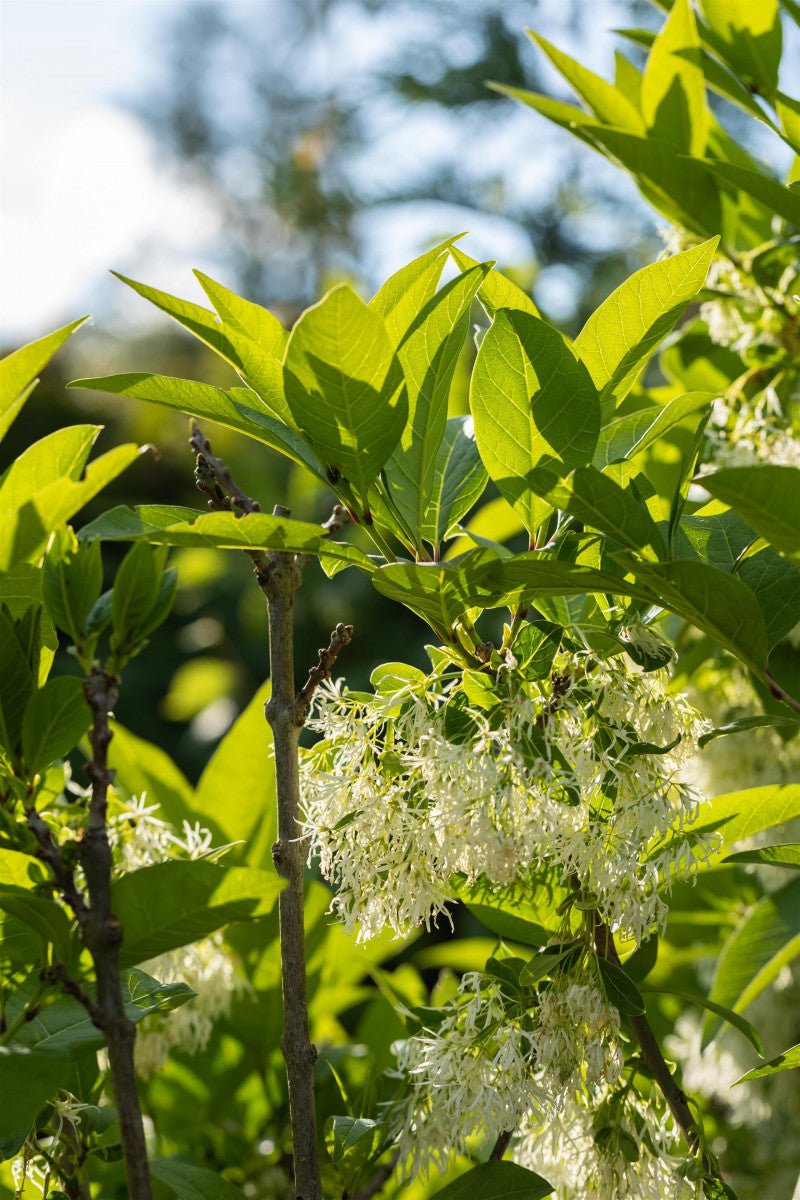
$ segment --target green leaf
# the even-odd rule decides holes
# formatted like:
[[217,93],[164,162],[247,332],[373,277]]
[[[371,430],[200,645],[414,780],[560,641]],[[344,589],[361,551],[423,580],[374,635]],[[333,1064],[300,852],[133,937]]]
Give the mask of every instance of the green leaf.
[[382,318],[367,306],[347,284],[335,287],[324,299],[301,315],[290,336],[285,359],[285,396],[298,426],[318,456],[332,485],[341,479],[351,487],[367,512],[367,491],[399,442],[408,413],[402,375]]
[[197,941],[232,921],[252,920],[270,913],[285,882],[273,873],[246,867],[223,867],[204,860],[172,860],[140,868],[125,874],[112,884],[112,907],[124,927],[120,961],[123,966],[141,963],[169,950]]
[[488,473],[532,534],[550,510],[550,506],[533,496],[526,482],[530,470],[540,464],[563,474],[590,461],[596,447],[600,424],[598,396],[585,365],[577,358],[565,339],[543,320],[521,311],[500,310],[483,340],[474,367],[471,386],[471,403],[477,442]]
[[453,1182],[432,1194],[431,1200],[540,1200],[553,1192],[554,1187],[536,1173],[511,1162],[499,1161],[484,1163],[472,1168]]
[[103,540],[128,540],[139,537],[154,542],[177,546],[200,546],[237,549],[269,549],[313,554],[357,565],[370,573],[374,568],[368,556],[359,547],[327,538],[321,526],[256,512],[239,518],[233,513],[201,513],[183,508],[163,506],[146,506],[133,510],[121,506],[111,510],[81,530],[81,536],[99,537]]
[[[511,309],[526,312],[534,316],[539,316],[538,310],[530,297],[498,269],[491,269],[478,290],[478,297],[488,316],[493,320],[499,309]],[[450,251],[451,256],[462,271],[479,266],[478,262],[467,255],[459,248],[453,246]]]
[[762,1058],[764,1054],[763,1042],[758,1032],[753,1025],[739,1014],[724,1006],[708,998],[696,996],[682,991],[642,984],[640,989],[645,992],[663,994],[674,996],[689,1004],[695,1004],[715,1014],[737,1029],[744,1035]]
[[288,332],[275,315],[262,306],[243,298],[196,269],[194,274],[216,310],[223,325],[246,337],[275,360],[282,360],[288,340]]
[[217,1173],[174,1158],[172,1159],[157,1159],[150,1164],[150,1170],[153,1178],[166,1185],[182,1200],[240,1200],[244,1193]]
[[[220,326],[215,314],[211,311],[191,302],[183,300],[112,271],[114,276],[175,320],[179,324],[191,332],[207,345],[221,355],[236,367],[240,365],[234,348]],[[69,386],[83,386],[82,382]]]
[[14,916],[35,931],[47,945],[53,945],[55,958],[67,961],[71,960],[71,922],[66,913],[54,900],[30,891],[28,887],[0,887],[0,910]]
[[190,803],[191,814],[214,832],[214,841],[223,844],[244,842],[243,846],[234,846],[226,857],[226,862],[244,861],[256,867],[271,865],[271,848],[276,836],[276,805],[274,771],[271,761],[272,734],[263,711],[270,694],[269,682],[261,687],[221,741],[204,770]]
[[729,735],[765,727],[789,727],[800,728],[800,719],[788,716],[781,716],[777,714],[763,714],[741,718],[730,722],[723,726],[716,727],[698,738],[698,744],[701,749],[711,741],[721,736]]
[[427,304],[412,323],[397,348],[397,356],[405,377],[408,401],[408,419],[400,439],[385,467],[385,477],[390,499],[418,540],[426,523],[436,471],[437,458],[445,433],[449,395],[455,368],[467,334],[470,308],[478,287],[489,270],[488,264],[483,264],[462,274],[445,285]]
[[[100,1049],[104,1043],[104,1036],[92,1022],[83,1005],[73,997],[60,995],[39,1011],[35,1017],[25,1023],[16,1036],[15,1042],[39,1050],[68,1054],[75,1060],[85,1053]],[[167,1012],[190,1001],[196,993],[183,982],[162,984],[140,969],[122,970],[120,979],[126,1015],[135,1024],[154,1012]],[[12,1019],[30,997],[30,989],[35,985],[31,983],[11,999],[8,1016]],[[15,1000],[18,1007],[12,1007]]]
[[489,478],[480,456],[475,436],[473,419],[468,415],[448,418],[443,439],[439,447],[434,465],[431,491],[421,530],[422,538],[435,547],[439,546],[450,528],[467,514],[483,493]]
[[137,642],[144,636],[143,631],[158,600],[167,552],[165,547],[154,548],[144,541],[134,543],[126,554],[117,572],[114,582],[111,605],[111,612],[113,632],[112,649],[128,647]]
[[60,480],[76,481],[80,476],[101,427],[87,424],[62,428],[30,445],[18,456],[3,476],[0,488],[0,508],[5,522],[28,500]]
[[800,877],[757,902],[741,920],[723,947],[717,962],[709,999],[739,1012],[745,1010],[752,1002],[800,952]]
[[770,100],[774,97],[783,46],[779,0],[760,0],[756,5],[749,0],[699,0],[713,38],[712,47],[729,65],[734,73],[745,84]]
[[739,512],[753,530],[783,553],[793,556],[800,564],[800,523],[795,516],[800,510],[800,469],[786,466],[761,465],[749,467],[727,468],[702,477],[702,485],[707,491]]
[[762,831],[784,823],[800,815],[800,785],[779,785],[775,784],[723,794],[713,799],[702,809],[702,828],[719,830],[721,837],[720,851],[737,842]]
[[796,228],[800,228],[800,193],[763,173],[755,171],[742,166],[706,159],[695,159],[696,163],[704,168],[714,176],[752,196],[765,206],[772,214],[782,217]]
[[616,555],[639,582],[649,587],[660,599],[661,604],[682,616],[722,645],[763,678],[767,658],[767,634],[763,613],[752,591],[736,577],[704,562],[682,559],[667,563],[644,563],[627,554]]
[[630,488],[623,488],[613,479],[590,467],[577,469],[560,482],[547,470],[534,470],[529,477],[533,490],[544,497],[552,507],[567,513],[585,525],[607,534],[621,544],[637,550],[649,550],[652,557],[656,559],[666,554],[666,547],[661,533],[643,503],[635,497]]
[[492,888],[483,882],[469,884],[458,878],[453,881],[455,895],[486,928],[503,938],[529,946],[542,947],[552,940],[559,918],[554,915],[568,893],[566,888],[550,883],[538,882],[534,889],[512,884],[501,888]]
[[107,377],[77,379],[67,385],[71,388],[82,388],[144,400],[231,428],[267,445],[316,473],[321,480],[325,478],[309,451],[295,432],[266,411],[260,411],[255,407],[260,401],[251,389],[234,388],[230,392],[199,382],[145,373],[126,373]]
[[645,127],[640,112],[620,90],[556,48],[539,35],[529,30],[528,34],[603,123],[644,135]]
[[645,198],[671,221],[682,226],[689,232],[704,238],[715,236],[722,227],[722,213],[719,188],[709,176],[702,161],[683,156],[671,142],[650,134],[643,137],[596,124],[588,131],[592,141],[606,156],[616,161],[630,173]]
[[49,678],[43,686],[31,695],[25,708],[22,727],[22,744],[23,756],[30,777],[45,770],[51,763],[66,756],[79,742],[91,725],[91,712],[85,698],[81,680],[71,676]]
[[600,471],[612,463],[632,458],[642,452],[689,416],[707,408],[715,398],[715,392],[694,391],[675,398],[661,407],[655,406],[629,413],[609,421],[601,430],[592,465]]
[[781,1071],[800,1067],[800,1044],[787,1049],[780,1054],[746,1073],[736,1080],[731,1086],[736,1086],[741,1083],[769,1076]]
[[96,541],[84,546],[79,543],[71,527],[64,526],[54,534],[45,562],[42,589],[42,594],[50,616],[57,626],[67,632],[74,643],[80,644],[88,615],[102,592],[103,574],[100,543]]
[[796,154],[800,154],[800,101],[793,97],[778,92],[775,107],[779,118],[785,141],[794,149]]
[[633,1015],[643,1013],[645,1008],[644,1002],[638,988],[620,966],[602,957],[598,957],[597,961],[606,994],[609,1000],[618,1010],[621,1015]]
[[498,563],[477,582],[474,603],[482,602],[485,607],[502,605],[511,607],[524,601],[535,604],[538,598],[599,593],[627,595],[651,604],[659,602],[655,594],[639,582],[626,579],[609,571],[544,557],[536,552],[528,552]]
[[38,374],[59,348],[89,317],[83,317],[36,341],[20,348],[0,361],[0,441],[2,439],[33,389]]
[[0,1092],[6,1099],[0,1110],[0,1137],[5,1138],[15,1135],[23,1128],[29,1128],[41,1108],[55,1095],[62,1083],[70,1075],[71,1061],[67,1055],[53,1051],[33,1050],[16,1045],[0,1045]]
[[719,239],[715,237],[700,245],[650,265],[636,272],[609,296],[589,318],[575,341],[575,350],[586,366],[598,391],[604,424],[627,394],[653,352],[671,330],[703,285]]
[[554,659],[561,642],[563,631],[561,627],[541,619],[535,619],[522,626],[511,648],[525,678],[541,679],[547,677],[550,673]]
[[369,303],[368,307],[384,319],[386,331],[393,345],[398,345],[415,319],[435,293],[447,258],[447,251],[462,234],[444,241],[402,268],[388,279]]
[[[140,451],[137,446],[130,444],[116,447],[90,464],[80,479],[67,477],[57,479],[32,496],[9,519],[6,513],[0,527],[0,571],[8,570],[22,561],[37,559],[44,549],[50,533],[80,510],[83,506],[138,457]],[[0,492],[0,504],[5,505]]]
[[738,852],[728,856],[722,861],[726,862],[760,864],[783,867],[793,870],[800,870],[800,844],[783,843],[778,845],[764,846],[755,849]]
[[705,150],[708,124],[704,77],[701,64],[700,42],[694,15],[688,0],[675,0],[666,23],[656,38],[650,51],[643,77],[641,91],[642,113],[649,135],[662,139],[684,152],[700,156]]
[[443,563],[393,563],[379,568],[372,577],[373,584],[380,593],[405,605],[428,621],[439,632],[448,631],[461,615],[476,603],[475,588],[481,577],[491,570],[497,559],[493,551],[480,548]]
[[3,684],[0,693],[0,743],[11,756],[15,755],[21,735],[24,711],[29,697],[37,686],[37,674],[16,632],[22,621],[31,620],[30,613],[41,612],[40,608],[28,607],[25,616],[14,621],[6,607],[0,604],[0,678]]
[[44,878],[45,868],[38,858],[19,851],[8,849],[0,849],[0,885],[29,888],[33,887],[36,880]]

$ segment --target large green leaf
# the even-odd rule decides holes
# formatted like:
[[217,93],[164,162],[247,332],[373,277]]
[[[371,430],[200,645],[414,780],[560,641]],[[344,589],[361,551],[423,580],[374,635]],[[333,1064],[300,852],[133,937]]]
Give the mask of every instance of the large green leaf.
[[594,467],[583,467],[576,470],[560,482],[549,471],[542,469],[531,472],[530,481],[535,491],[546,499],[551,506],[569,514],[584,525],[602,532],[624,546],[648,552],[650,557],[657,559],[666,554],[666,547],[661,533],[644,504],[635,496],[630,488],[623,488],[613,479],[603,474]]
[[635,273],[610,295],[589,318],[575,342],[575,350],[587,367],[599,394],[604,424],[628,392],[655,349],[664,339],[703,285],[719,239],[713,238],[701,245],[650,265]]
[[44,770],[55,760],[63,758],[75,747],[91,725],[91,712],[86,701],[81,680],[71,676],[49,678],[28,700],[25,710],[22,728],[22,746],[25,763],[31,776]]
[[205,860],[171,860],[140,868],[124,875],[112,884],[112,907],[122,924],[123,938],[120,960],[122,966],[135,965],[168,951],[201,939],[230,922],[255,919],[270,913],[285,882],[272,872],[245,867],[224,867]]
[[786,186],[764,173],[755,171],[742,166],[706,159],[692,160],[716,177],[748,194],[761,202],[770,213],[782,217],[796,228],[800,229],[800,194],[796,190]]
[[595,452],[600,424],[600,409],[596,390],[584,364],[578,359],[565,338],[543,320],[522,311],[500,310],[483,340],[474,367],[471,386],[471,403],[477,442],[488,473],[532,534],[551,508],[532,493],[527,481],[528,474],[535,466],[545,466],[562,475],[589,462]]
[[[91,1020],[84,1006],[72,996],[60,995],[38,1012],[35,1017],[25,1023],[15,1037],[15,1043],[39,1050],[68,1054],[74,1059],[88,1051],[100,1049],[104,1043],[103,1034]],[[154,979],[143,971],[133,968],[121,972],[120,982],[127,1016],[134,1023],[155,1012],[167,1012],[190,1001],[195,993],[187,984],[180,982],[165,984]],[[29,998],[30,990],[33,985],[29,983],[18,993],[11,997],[8,1017],[13,1019],[19,1007]]]
[[709,999],[738,1012],[744,1011],[753,1001],[777,976],[783,967],[795,959],[800,952],[800,879],[794,879],[782,888],[764,897],[746,913],[724,945],[717,962]]
[[733,508],[742,515],[752,529],[782,552],[794,557],[800,564],[800,521],[796,518],[800,508],[800,470],[793,467],[764,464],[759,466],[727,468],[703,477],[703,485],[707,491]]
[[65,910],[52,898],[31,892],[29,887],[0,887],[0,910],[14,916],[35,931],[46,945],[52,946],[54,958],[69,962],[71,958],[71,922]]
[[415,319],[435,293],[446,261],[448,249],[464,234],[444,241],[402,268],[388,279],[369,303],[369,308],[383,317],[387,333],[393,345],[398,345]]
[[57,350],[88,318],[84,317],[36,341],[20,348],[0,361],[0,440],[2,439],[35,385],[35,378]]
[[60,429],[27,447],[15,460],[4,475],[0,487],[0,509],[4,524],[10,521],[16,511],[30,499],[54,483],[62,479],[73,481],[78,480],[101,427],[93,425],[78,425]]
[[356,546],[327,538],[319,525],[254,512],[239,518],[233,512],[219,513],[203,513],[183,508],[172,509],[168,506],[144,506],[134,510],[119,505],[81,530],[81,537],[99,537],[104,540],[128,540],[142,537],[152,542],[178,546],[208,546],[220,548],[268,549],[312,554],[359,566],[368,572],[374,569],[367,555]]
[[701,161],[682,155],[672,143],[652,134],[641,136],[597,124],[586,130],[592,142],[607,156],[615,160],[630,173],[645,198],[669,219],[699,237],[707,238],[717,235],[722,227],[722,213],[719,189]]
[[592,465],[600,471],[611,463],[631,458],[642,452],[686,418],[707,408],[715,397],[715,392],[693,391],[672,399],[661,407],[653,406],[635,411],[613,419],[601,429]]
[[800,844],[785,843],[776,845],[765,846],[728,855],[723,862],[736,862],[779,866],[791,870],[800,870]]
[[769,99],[773,98],[776,88],[782,48],[781,14],[778,0],[758,0],[757,4],[749,0],[700,0],[702,10],[708,24],[708,33],[713,36],[712,46],[729,65],[737,77],[748,87]]
[[17,1045],[0,1045],[0,1093],[5,1098],[0,1110],[0,1138],[8,1138],[31,1125],[40,1109],[51,1099],[69,1076],[72,1064],[69,1056],[64,1053],[42,1050],[34,1050]]
[[261,411],[256,407],[260,400],[251,389],[234,388],[229,392],[200,382],[145,373],[127,373],[108,377],[78,379],[67,385],[72,388],[83,388],[144,400],[201,418],[208,419],[225,427],[233,429],[267,445],[313,471],[324,480],[316,460],[295,432],[265,409]]
[[683,518],[676,530],[673,546],[678,557],[694,557],[730,573],[734,572],[754,593],[764,616],[769,649],[800,622],[800,572],[768,545],[752,553],[745,553],[755,540],[755,534],[740,516],[717,501],[713,502],[691,516]]
[[762,677],[767,659],[767,635],[764,617],[754,593],[736,577],[706,563],[687,559],[680,559],[667,563],[644,563],[627,554],[617,556],[635,578],[659,596],[661,605],[682,616],[729,650]]
[[532,31],[528,31],[529,35],[600,120],[606,124],[644,134],[645,128],[641,113],[620,90],[592,72]]
[[456,417],[448,418],[443,439],[440,445],[434,466],[433,484],[422,530],[422,538],[437,548],[452,525],[466,515],[484,491],[488,478],[476,443],[473,417]]
[[[43,573],[38,566],[28,563],[19,563],[10,570],[0,573],[0,604],[7,608],[12,618],[18,620],[28,607],[39,605],[42,601],[43,581]],[[42,612],[40,631],[41,644],[38,683],[42,684],[48,676],[58,642],[58,636],[52,622],[46,612]]]
[[[492,269],[486,276],[478,292],[478,297],[488,316],[493,319],[499,309],[512,309],[527,312],[534,316],[540,315],[530,296],[497,269]],[[451,256],[463,272],[480,265],[457,247],[452,247],[450,251]]]
[[719,795],[701,809],[702,828],[718,830],[721,837],[718,855],[728,847],[743,839],[770,828],[781,825],[800,815],[800,784],[784,785],[773,784]]
[[0,571],[9,569],[19,563],[37,558],[42,552],[51,532],[71,517],[137,458],[140,452],[137,446],[130,444],[116,447],[91,463],[80,479],[61,478],[46,486],[27,501],[14,514],[0,525]]
[[476,549],[443,563],[392,563],[378,569],[371,578],[378,592],[405,605],[428,621],[438,632],[447,634],[459,616],[476,603],[476,587],[482,577],[491,570],[498,559],[492,550]]
[[150,1164],[150,1170],[152,1177],[165,1185],[182,1200],[241,1200],[244,1194],[241,1190],[215,1172],[175,1158],[176,1159],[157,1159]]
[[214,312],[191,302],[180,299],[157,289],[130,279],[116,272],[112,272],[118,279],[171,317],[179,324],[187,329],[237,368],[241,365],[234,347],[222,329]]
[[500,1161],[483,1163],[472,1168],[453,1182],[432,1194],[431,1200],[540,1200],[553,1192],[554,1187],[536,1173],[511,1162]]
[[214,832],[215,840],[223,844],[241,842],[245,844],[233,847],[225,862],[245,861],[254,867],[271,864],[271,847],[276,835],[276,806],[271,730],[265,718],[264,707],[269,697],[269,682],[262,686],[222,740],[204,770],[190,804],[192,813]]
[[678,151],[696,155],[703,154],[708,130],[708,112],[706,104],[705,81],[701,64],[700,41],[694,16],[689,0],[675,0],[667,20],[654,42],[649,54],[642,82],[641,93],[642,114],[649,134],[673,145]]
[[2,684],[0,691],[0,745],[13,757],[17,750],[21,735],[25,707],[37,684],[37,674],[28,654],[20,641],[17,632],[21,622],[31,622],[34,610],[28,609],[20,619],[14,619],[0,605],[0,677]]
[[408,401],[408,420],[400,440],[385,467],[385,477],[390,499],[416,538],[420,539],[429,509],[438,453],[445,434],[449,394],[456,365],[467,334],[470,308],[477,290],[490,268],[487,263],[463,273],[444,286],[415,318],[398,346],[397,355],[405,377]]
[[651,603],[658,603],[657,595],[640,582],[610,571],[550,558],[532,552],[515,556],[494,566],[476,584],[474,603],[482,603],[486,606],[497,605],[515,605],[525,601],[535,604],[538,597],[551,597],[600,593],[614,595],[627,595]]
[[262,306],[243,298],[199,271],[193,271],[196,277],[214,306],[224,327],[229,325],[235,333],[242,334],[270,356],[278,361],[282,360],[288,340],[288,332],[275,315]]
[[285,395],[295,420],[321,461],[332,484],[346,483],[366,513],[368,490],[400,440],[408,412],[402,375],[382,317],[368,307],[348,285],[339,285],[301,316],[290,336],[285,359]]

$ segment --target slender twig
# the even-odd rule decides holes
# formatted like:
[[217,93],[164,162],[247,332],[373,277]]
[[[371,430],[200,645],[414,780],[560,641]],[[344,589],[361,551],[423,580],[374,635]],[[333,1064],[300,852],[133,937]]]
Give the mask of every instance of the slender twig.
[[489,1155],[489,1161],[498,1161],[502,1160],[513,1135],[513,1131],[509,1130],[504,1132],[499,1135]]
[[310,668],[306,683],[296,696],[294,706],[295,719],[298,725],[303,726],[314,691],[322,681],[330,676],[330,671],[341,649],[352,640],[353,626],[339,623],[331,634],[329,646],[318,650],[318,662]]
[[[307,846],[300,823],[299,736],[314,689],[327,676],[340,649],[349,642],[353,628],[338,624],[326,649],[321,650],[303,688],[295,695],[294,664],[294,600],[308,556],[286,551],[248,550],[268,611],[271,695],[264,712],[273,734],[279,835],[272,849],[274,868],[287,883],[279,898],[279,916],[284,1030],[280,1042],[286,1066],[292,1134],[296,1200],[321,1200],[321,1180],[317,1141],[314,1072],[318,1050],[310,1041],[305,956],[303,876]],[[235,506],[245,514],[259,511],[258,505],[237,487],[228,468],[215,456],[208,441],[194,425],[190,442],[197,455],[196,480],[212,511],[229,511]],[[326,536],[335,532],[350,519],[346,510],[338,504],[322,528]],[[277,504],[272,516],[289,518],[291,510]]]
[[[642,1058],[657,1084],[677,1124],[683,1133],[687,1143],[694,1153],[700,1152],[703,1170],[717,1179],[721,1177],[714,1161],[707,1151],[702,1131],[693,1114],[687,1097],[676,1081],[667,1063],[645,1014],[628,1014],[627,1019],[639,1045]],[[622,969],[621,963],[611,931],[597,912],[595,912],[594,937],[597,954]]]
[[87,825],[78,846],[89,898],[89,913],[82,930],[83,939],[92,956],[97,984],[97,1013],[89,1013],[104,1035],[108,1053],[114,1099],[117,1111],[130,1200],[153,1200],[134,1062],[135,1027],[126,1014],[119,971],[119,954],[123,930],[111,907],[111,881],[113,862],[107,830],[108,789],[115,775],[108,765],[108,746],[113,736],[109,727],[109,715],[117,698],[117,679],[100,668],[94,668],[84,683],[84,693],[92,713],[92,727],[88,735],[94,755],[86,770],[91,782],[91,796]]
[[51,830],[35,807],[31,806],[25,810],[26,821],[38,844],[36,856],[49,866],[62,896],[71,909],[81,928],[85,927],[89,914],[83,894],[76,885],[73,872],[65,864],[60,848],[54,839]]

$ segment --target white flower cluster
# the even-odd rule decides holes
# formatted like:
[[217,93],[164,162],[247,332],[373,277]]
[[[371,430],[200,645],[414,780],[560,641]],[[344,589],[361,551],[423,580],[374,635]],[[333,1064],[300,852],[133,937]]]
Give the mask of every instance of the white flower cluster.
[[[194,943],[163,954],[143,964],[142,969],[162,983],[185,982],[196,994],[189,1002],[168,1013],[148,1015],[137,1027],[135,1050],[137,1072],[144,1077],[152,1076],[165,1064],[171,1050],[176,1049],[192,1054],[206,1048],[215,1022],[230,1013],[233,997],[248,985],[237,971],[220,932]],[[146,803],[146,795],[126,801],[117,800],[115,813],[109,822],[109,837],[119,865],[126,871],[175,858],[200,858],[212,852],[212,833],[198,823],[183,822],[182,836],[178,835],[169,823],[157,815],[160,806]]]
[[593,982],[559,981],[540,994],[537,1015],[537,1026],[533,1041],[537,1067],[547,1079],[551,1090],[561,1101],[568,1093],[583,1090],[591,1096],[603,1084],[614,1084],[619,1077],[624,1062],[616,1042],[619,1032],[619,1014]]
[[800,467],[800,441],[787,425],[787,420],[776,392],[771,386],[752,399],[741,399],[735,403],[722,398],[715,399],[707,431],[707,437],[711,451],[709,469],[755,465],[762,463],[784,466]]
[[391,1112],[390,1121],[398,1134],[398,1160],[405,1174],[413,1177],[435,1165],[444,1173],[452,1153],[467,1153],[467,1139],[479,1131],[494,1140],[505,1130],[516,1128],[529,1113],[548,1111],[552,1099],[534,1074],[535,1051],[533,1027],[523,1007],[510,1003],[494,979],[478,973],[467,973],[462,979],[457,997],[442,1010],[444,1016],[437,1028],[395,1044],[398,1076],[407,1082],[410,1095]]
[[320,691],[315,725],[324,738],[304,759],[303,781],[306,827],[323,873],[337,888],[333,904],[349,930],[365,941],[387,926],[400,935],[446,911],[455,872],[499,886],[553,867],[566,881],[576,880],[595,897],[599,912],[615,932],[638,942],[663,923],[667,911],[658,891],[675,874],[691,876],[697,861],[683,830],[697,818],[700,798],[678,775],[707,725],[682,695],[669,693],[665,672],[640,672],[624,655],[598,665],[587,652],[560,656],[550,679],[526,680],[522,672],[502,670],[496,686],[496,702],[487,709],[474,701],[467,677],[433,674],[424,683],[366,697],[332,686]]
[[151,1014],[138,1024],[135,1046],[136,1071],[145,1078],[155,1075],[164,1065],[173,1049],[192,1054],[204,1049],[208,1044],[215,1022],[229,1015],[233,998],[247,988],[247,981],[237,972],[233,961],[225,947],[222,935],[218,932],[193,944],[165,953],[142,965],[142,969],[162,983],[185,982],[196,994],[189,1002],[164,1015]]
[[678,1153],[679,1133],[668,1116],[657,1112],[647,1103],[629,1093],[625,1097],[606,1138],[598,1137],[595,1126],[597,1102],[590,1104],[579,1094],[569,1098],[562,1108],[543,1122],[534,1116],[526,1122],[513,1143],[512,1156],[517,1163],[544,1176],[554,1187],[554,1200],[597,1200],[602,1197],[638,1200],[689,1200],[697,1191],[686,1182],[682,1169],[687,1163]]
[[768,291],[759,285],[745,267],[741,270],[725,259],[715,259],[709,271],[708,287],[718,289],[721,294],[701,305],[700,316],[707,324],[712,341],[740,353],[757,343],[766,346],[780,347],[786,319],[785,304],[800,281],[800,276],[796,266],[788,267],[775,287]]

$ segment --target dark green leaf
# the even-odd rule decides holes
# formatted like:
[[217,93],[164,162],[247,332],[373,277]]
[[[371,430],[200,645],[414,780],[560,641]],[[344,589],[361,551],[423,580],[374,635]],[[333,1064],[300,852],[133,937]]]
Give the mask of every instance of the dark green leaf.
[[487,472],[532,533],[550,510],[550,506],[533,495],[527,484],[529,473],[537,464],[563,474],[590,461],[595,451],[600,425],[600,411],[596,390],[587,370],[562,335],[545,322],[523,311],[500,310],[481,344],[471,380],[471,404],[477,441]]
[[170,1159],[157,1159],[150,1164],[150,1170],[153,1177],[168,1187],[182,1200],[240,1200],[244,1193],[239,1189],[216,1173],[205,1168],[199,1167],[175,1158]]
[[789,1048],[763,1064],[749,1071],[734,1082],[731,1086],[761,1078],[786,1070],[800,1068],[800,1044]]
[[597,961],[606,994],[609,1000],[618,1010],[621,1015],[631,1015],[643,1013],[645,1006],[640,991],[622,968],[602,957],[598,957]]
[[778,845],[763,846],[756,849],[738,852],[726,857],[722,862],[750,863],[784,867],[793,870],[800,870],[800,844],[783,843]]
[[432,1194],[431,1200],[540,1200],[553,1192],[553,1187],[539,1175],[512,1162],[499,1161],[484,1163],[472,1168],[453,1182]]
[[753,1046],[759,1055],[763,1057],[764,1051],[762,1039],[753,1025],[738,1013],[708,998],[696,996],[669,988],[656,987],[643,984],[642,991],[669,995],[674,996],[687,1003],[695,1004],[718,1016],[741,1032]]
[[81,679],[69,676],[49,678],[44,685],[30,696],[25,708],[22,730],[22,744],[23,756],[30,776],[40,773],[56,760],[63,758],[75,747],[90,727],[92,716],[84,695]]

